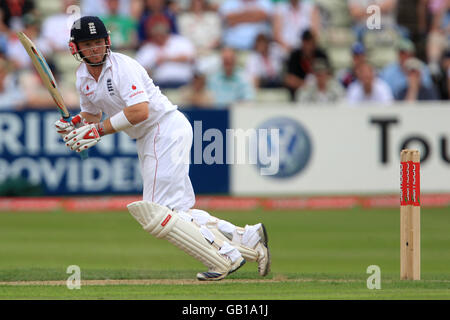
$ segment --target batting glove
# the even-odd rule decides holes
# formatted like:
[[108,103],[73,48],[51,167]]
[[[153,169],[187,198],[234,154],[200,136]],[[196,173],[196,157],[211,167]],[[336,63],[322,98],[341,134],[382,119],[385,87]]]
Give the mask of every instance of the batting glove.
[[67,121],[62,118],[56,121],[54,124],[57,131],[63,138],[68,134],[74,130],[86,124],[83,118],[79,114],[75,116],[74,116],[71,121]]
[[100,135],[98,132],[95,124],[88,124],[72,131],[63,138],[65,142],[67,147],[74,151],[79,152],[83,151],[97,144],[101,140]]

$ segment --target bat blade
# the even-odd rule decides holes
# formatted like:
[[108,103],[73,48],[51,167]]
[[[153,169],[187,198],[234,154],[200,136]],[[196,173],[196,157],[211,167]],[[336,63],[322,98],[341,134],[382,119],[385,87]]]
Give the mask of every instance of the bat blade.
[[34,66],[38,73],[43,83],[49,92],[64,119],[70,118],[70,114],[58,89],[56,81],[45,59],[39,50],[29,38],[22,32],[18,32],[17,34],[20,41],[30,57]]
[[[62,117],[67,121],[71,121],[72,118],[66,106],[58,88],[56,81],[45,59],[39,50],[31,40],[22,32],[18,32],[17,35],[20,41],[30,57],[34,66],[38,73],[44,85],[47,89],[54,101]],[[87,152],[83,150],[80,154],[83,159],[87,159]]]

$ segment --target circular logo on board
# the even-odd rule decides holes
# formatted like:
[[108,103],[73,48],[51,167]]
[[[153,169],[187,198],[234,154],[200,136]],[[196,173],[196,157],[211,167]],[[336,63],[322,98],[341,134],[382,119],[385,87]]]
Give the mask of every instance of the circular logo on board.
[[[269,164],[267,160],[263,161],[265,157],[270,158],[272,162],[278,160],[278,170],[273,174],[268,176],[275,178],[289,178],[301,172],[307,165],[311,157],[312,151],[312,144],[311,139],[306,129],[298,121],[285,117],[278,117],[267,120],[258,127],[258,132],[267,132],[267,135],[258,134],[258,147],[261,148],[263,143],[267,145],[263,147],[268,155],[264,155],[264,152],[259,152],[257,164],[257,168],[267,168]],[[276,133],[278,128],[278,136]],[[274,159],[276,156],[279,159]]]

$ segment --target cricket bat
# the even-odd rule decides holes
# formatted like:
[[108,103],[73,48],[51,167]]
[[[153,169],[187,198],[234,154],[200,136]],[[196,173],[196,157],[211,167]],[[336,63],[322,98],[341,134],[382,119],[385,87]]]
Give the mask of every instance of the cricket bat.
[[[53,75],[45,59],[38,49],[30,39],[22,32],[18,32],[17,35],[20,41],[30,57],[34,66],[36,69],[41,79],[54,101],[62,117],[65,121],[70,122],[72,118],[58,89],[57,84]],[[81,159],[86,159],[88,155],[86,150],[80,153]]]

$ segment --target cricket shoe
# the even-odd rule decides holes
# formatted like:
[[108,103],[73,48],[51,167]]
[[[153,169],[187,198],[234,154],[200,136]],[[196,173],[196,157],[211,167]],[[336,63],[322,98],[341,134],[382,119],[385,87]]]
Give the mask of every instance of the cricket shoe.
[[258,253],[258,257],[257,261],[258,265],[258,271],[261,276],[265,276],[270,272],[271,260],[270,252],[268,246],[268,239],[267,232],[265,226],[261,222],[258,232],[260,239],[258,243],[255,248],[255,249]]
[[231,266],[230,270],[224,272],[222,271],[218,271],[211,269],[206,272],[198,273],[197,275],[197,279],[201,281],[216,281],[224,279],[226,276],[234,272],[244,265],[246,261],[241,255],[235,262],[231,264]]

